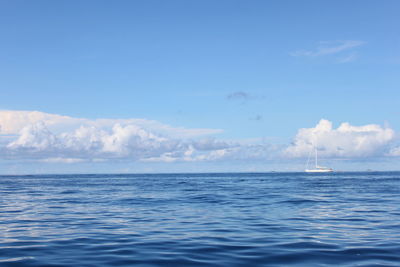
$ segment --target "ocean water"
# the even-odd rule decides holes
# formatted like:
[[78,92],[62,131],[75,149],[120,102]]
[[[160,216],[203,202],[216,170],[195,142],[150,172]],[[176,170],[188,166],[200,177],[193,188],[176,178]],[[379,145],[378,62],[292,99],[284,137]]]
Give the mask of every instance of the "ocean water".
[[373,173],[346,173],[322,174],[284,173],[200,174],[104,175],[56,175],[0,176],[0,266],[400,266],[400,173],[392,172]]

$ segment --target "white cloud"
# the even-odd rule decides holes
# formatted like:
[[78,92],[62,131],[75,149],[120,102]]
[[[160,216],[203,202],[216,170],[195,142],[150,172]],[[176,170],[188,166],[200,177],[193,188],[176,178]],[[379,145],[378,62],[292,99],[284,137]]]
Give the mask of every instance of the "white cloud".
[[0,110],[0,134],[19,134],[22,129],[28,125],[32,125],[39,122],[44,124],[51,132],[56,133],[71,131],[82,126],[91,126],[100,129],[108,129],[117,124],[124,126],[129,125],[136,125],[139,127],[147,129],[151,131],[155,131],[163,135],[184,138],[190,138],[221,133],[222,129],[209,129],[203,128],[189,129],[181,127],[173,127],[154,120],[150,120],[137,118],[127,119],[96,119],[76,118],[54,114],[52,114],[36,111],[24,111]]
[[293,157],[306,157],[316,146],[321,156],[330,157],[354,158],[365,157],[383,156],[386,152],[394,139],[395,135],[394,131],[389,128],[385,128],[378,125],[372,124],[361,126],[353,126],[348,123],[342,123],[338,128],[334,129],[330,121],[323,119],[313,128],[306,128],[300,129],[294,139],[293,144],[288,147],[284,152],[286,156]]
[[85,160],[77,158],[63,158],[59,157],[57,158],[47,158],[39,161],[42,161],[40,162],[55,163],[76,163],[85,161]]
[[312,50],[299,50],[292,53],[290,55],[294,56],[317,57],[335,54],[355,48],[361,46],[365,44],[365,42],[356,40],[346,40],[342,41],[323,41],[319,43],[316,49]]
[[70,125],[75,125],[83,122],[86,120],[64,116],[36,111],[18,111],[0,110],[0,134],[17,134],[25,127],[39,122],[44,124],[49,127],[57,125],[67,126]]
[[22,147],[29,147],[35,151],[39,151],[44,150],[50,147],[54,147],[56,144],[56,139],[55,135],[50,132],[45,126],[43,122],[39,122],[35,124],[29,124],[25,127],[21,129],[19,138],[6,146],[11,149]]
[[388,154],[390,156],[400,156],[400,147],[395,147],[391,149]]
[[[198,154],[204,154],[214,150],[229,146],[227,143],[208,137],[222,131],[218,129],[189,129],[180,127],[176,128],[156,121],[141,119],[103,119],[93,120],[63,116],[33,111],[0,111],[1,138],[5,155],[10,158],[27,158],[50,162],[77,162],[83,160],[95,160],[126,159],[143,161],[159,158],[160,161],[195,160]],[[9,137],[14,134],[14,138]]]
[[391,128],[375,125],[353,126],[348,123],[343,123],[335,130],[329,120],[322,120],[313,128],[300,129],[291,145],[282,145],[272,144],[261,139],[250,141],[243,140],[231,141],[217,139],[212,135],[222,131],[217,129],[189,129],[169,126],[156,121],[141,119],[100,119],[94,120],[64,116],[39,112],[21,111],[0,111],[0,123],[2,130],[0,136],[0,150],[2,159],[36,160],[41,162],[64,163],[72,163],[85,161],[98,162],[113,161],[117,160],[147,162],[170,162],[225,161],[233,162],[238,161],[247,161],[288,160],[288,158],[307,157],[315,144],[318,148],[319,154],[326,157],[355,158],[360,158],[382,156],[400,156],[400,149],[394,146],[395,133]]

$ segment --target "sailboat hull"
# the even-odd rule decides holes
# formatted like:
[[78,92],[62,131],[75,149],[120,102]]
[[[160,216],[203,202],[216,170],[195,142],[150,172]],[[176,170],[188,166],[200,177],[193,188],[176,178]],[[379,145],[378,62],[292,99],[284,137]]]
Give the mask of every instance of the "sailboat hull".
[[313,169],[308,169],[308,166],[309,160],[308,158],[307,165],[307,166],[305,170],[306,173],[328,173],[333,172],[333,169],[321,166],[318,165],[318,151],[316,146],[315,148],[315,168]]
[[306,169],[305,172],[308,173],[329,173],[334,171],[331,169]]

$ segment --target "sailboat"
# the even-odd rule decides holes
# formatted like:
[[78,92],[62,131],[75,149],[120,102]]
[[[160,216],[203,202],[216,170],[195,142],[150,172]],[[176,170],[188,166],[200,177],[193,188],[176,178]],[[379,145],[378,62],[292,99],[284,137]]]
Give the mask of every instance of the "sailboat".
[[310,169],[308,168],[310,157],[308,158],[307,165],[305,171],[307,173],[326,173],[333,172],[333,169],[331,168],[320,166],[318,164],[318,154],[317,147],[315,147],[315,167],[313,170],[312,168]]

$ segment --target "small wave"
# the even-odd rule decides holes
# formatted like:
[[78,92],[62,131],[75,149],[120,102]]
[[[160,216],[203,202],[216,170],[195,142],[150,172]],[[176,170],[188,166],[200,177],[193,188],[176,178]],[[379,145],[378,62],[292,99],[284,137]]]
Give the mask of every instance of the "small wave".
[[367,175],[360,173],[333,174],[327,177],[275,173],[271,174],[256,174],[104,175],[18,176],[0,179],[1,197],[3,201],[0,205],[0,266],[223,266],[398,266],[400,261],[400,235],[399,231],[400,179],[379,179],[381,174]]
[[10,262],[18,262],[23,261],[30,260],[34,259],[34,257],[24,256],[26,257],[21,257],[7,258],[1,259],[0,257],[0,263],[3,262],[3,263]]
[[276,202],[278,203],[276,204],[284,204],[299,205],[306,204],[323,203],[328,201],[317,200],[309,199],[305,199],[299,198],[297,199],[290,199]]

